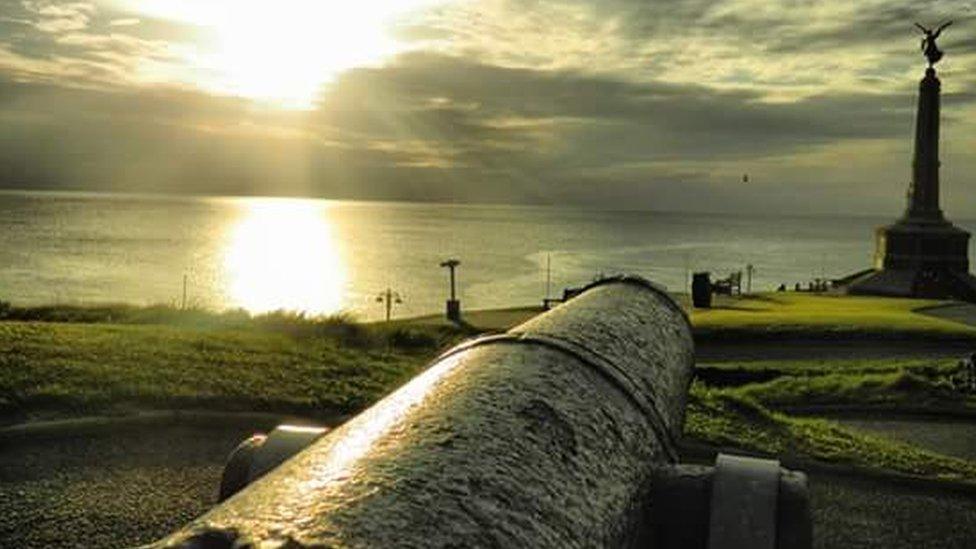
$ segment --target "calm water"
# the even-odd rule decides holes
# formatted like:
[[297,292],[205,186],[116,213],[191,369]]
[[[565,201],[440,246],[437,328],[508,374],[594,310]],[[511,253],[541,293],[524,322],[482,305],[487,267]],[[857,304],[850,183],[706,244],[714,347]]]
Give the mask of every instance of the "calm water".
[[118,302],[179,304],[183,277],[187,277],[189,303],[215,308],[242,307],[256,312],[281,308],[325,313],[346,310],[368,319],[379,318],[384,310],[374,297],[389,286],[404,298],[394,310],[396,316],[441,312],[447,291],[447,272],[437,264],[448,257],[460,258],[459,281],[464,308],[493,308],[538,303],[545,293],[545,258],[551,257],[553,295],[566,286],[588,282],[598,273],[639,273],[677,291],[685,289],[687,270],[708,270],[720,275],[755,264],[754,289],[765,289],[818,276],[836,277],[868,266],[873,249],[872,229],[889,218],[854,218],[767,217],[643,212],[611,212],[531,207],[404,204],[249,198],[168,198],[86,194],[0,193],[0,298],[22,304]]

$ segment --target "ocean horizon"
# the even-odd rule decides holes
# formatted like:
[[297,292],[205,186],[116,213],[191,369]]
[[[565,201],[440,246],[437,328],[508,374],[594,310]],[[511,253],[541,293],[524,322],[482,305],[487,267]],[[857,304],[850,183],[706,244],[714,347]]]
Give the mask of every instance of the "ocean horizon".
[[[547,262],[550,266],[550,296],[559,296],[563,288],[582,285],[599,276],[625,273],[642,275],[675,292],[686,292],[691,272],[710,271],[714,280],[753,265],[752,290],[767,291],[820,278],[836,278],[870,267],[874,249],[873,230],[897,217],[848,215],[695,213],[645,210],[590,210],[582,208],[526,205],[389,202],[263,197],[226,197],[0,190],[0,299],[21,305],[117,303],[182,305],[185,276],[187,305],[220,310],[242,308],[255,313],[282,309],[317,314],[348,313],[366,321],[382,318],[385,308],[375,299],[389,287],[402,298],[392,311],[397,318],[442,312],[449,291],[447,271],[438,265],[447,258],[457,258],[461,307],[468,310],[540,304],[547,291]],[[963,219],[956,224],[970,231],[976,224]]]

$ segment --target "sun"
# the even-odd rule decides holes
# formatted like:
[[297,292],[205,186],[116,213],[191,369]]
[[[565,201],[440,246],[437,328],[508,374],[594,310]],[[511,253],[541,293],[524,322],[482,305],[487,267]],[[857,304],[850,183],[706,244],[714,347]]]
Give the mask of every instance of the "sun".
[[150,15],[179,21],[203,30],[208,39],[196,47],[192,56],[193,72],[196,83],[215,92],[245,97],[287,108],[306,109],[313,107],[322,86],[344,70],[376,63],[403,50],[404,45],[391,36],[391,28],[402,16],[440,2],[433,0],[357,0],[346,2],[327,0],[282,0],[266,1],[244,0],[133,0],[137,11]]

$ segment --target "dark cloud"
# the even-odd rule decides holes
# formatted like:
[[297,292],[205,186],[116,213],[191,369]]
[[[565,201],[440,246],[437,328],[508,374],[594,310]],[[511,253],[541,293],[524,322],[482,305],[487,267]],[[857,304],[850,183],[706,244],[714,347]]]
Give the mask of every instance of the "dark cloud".
[[[836,193],[847,193],[846,209],[888,208],[902,197],[890,195],[891,180],[906,176],[916,82],[900,77],[916,60],[910,22],[924,14],[911,3],[895,3],[890,10],[866,10],[819,25],[800,25],[790,5],[770,4],[768,11],[717,10],[734,4],[701,0],[566,2],[592,21],[614,21],[617,36],[640,57],[649,45],[694,59],[695,36],[758,50],[768,64],[815,52],[835,52],[841,61],[850,48],[904,49],[855,77],[863,86],[823,87],[830,73],[794,74],[792,84],[816,90],[776,101],[747,67],[743,69],[737,89],[718,87],[715,83],[666,80],[652,72],[600,71],[594,67],[538,68],[523,62],[545,56],[530,51],[517,63],[492,62],[483,55],[419,51],[394,58],[383,66],[345,71],[329,84],[311,112],[273,110],[242,100],[169,86],[106,85],[127,68],[126,61],[161,55],[154,42],[181,34],[174,24],[145,18],[112,34],[106,32],[112,20],[133,14],[100,11],[83,29],[62,29],[55,40],[27,30],[18,17],[36,20],[40,12],[0,0],[18,11],[0,22],[0,45],[29,61],[57,63],[61,72],[38,76],[16,67],[0,73],[0,187],[69,188],[220,194],[278,194],[370,199],[597,204],[608,206],[686,207],[803,210],[814,205],[835,208]],[[944,96],[947,127],[961,126],[976,96],[976,80],[961,73]],[[445,20],[418,20],[400,27],[400,34],[419,41],[447,39],[454,31]],[[746,188],[723,185],[744,170],[765,170],[755,176],[767,182]],[[531,12],[546,3],[524,0],[501,3],[514,14]],[[959,33],[950,55],[964,58],[973,45]],[[659,53],[645,65],[674,63],[670,55]],[[901,154],[884,162],[870,156],[879,150]],[[790,159],[811,158],[802,168],[791,169]],[[857,155],[864,143],[873,144],[872,154]],[[894,76],[906,81],[892,87]]]
[[[568,2],[591,7],[597,17],[619,17],[624,33],[636,40],[667,40],[680,48],[685,37],[697,35],[715,35],[756,44],[769,53],[804,53],[827,50],[843,55],[845,47],[869,45],[878,48],[902,48],[917,31],[912,24],[934,25],[943,21],[954,19],[954,35],[965,36],[973,18],[973,7],[964,4],[945,2],[938,5],[912,0],[888,0],[882,5],[856,5],[852,11],[846,1],[830,0],[815,2],[799,0],[766,3],[704,0],[669,0],[650,2],[639,0],[605,0]],[[511,0],[514,6],[525,4],[525,0]]]
[[[426,139],[455,150],[467,165],[511,163],[548,172],[581,166],[668,159],[782,154],[796,149],[838,140],[893,137],[904,131],[906,117],[910,117],[911,97],[907,95],[843,94],[816,96],[792,103],[765,103],[753,92],[719,92],[705,87],[662,83],[641,84],[575,74],[501,68],[430,54],[405,56],[387,68],[350,71],[321,101],[323,122],[346,133],[380,139]],[[545,149],[530,150],[532,144],[544,145]]]
[[575,74],[499,68],[439,55],[413,53],[383,68],[353,70],[335,82],[313,114],[256,110],[246,101],[175,90],[112,93],[6,82],[0,85],[0,130],[5,144],[0,152],[2,186],[63,186],[155,191],[320,195],[359,198],[544,202],[551,196],[583,201],[586,187],[605,195],[597,180],[614,178],[614,196],[625,196],[628,186],[638,195],[646,193],[646,183],[703,184],[701,172],[668,166],[668,162],[710,161],[781,155],[838,140],[896,137],[904,133],[911,103],[909,96],[831,95],[782,104],[763,104],[754,93],[713,91],[703,87],[665,84],[643,85]]

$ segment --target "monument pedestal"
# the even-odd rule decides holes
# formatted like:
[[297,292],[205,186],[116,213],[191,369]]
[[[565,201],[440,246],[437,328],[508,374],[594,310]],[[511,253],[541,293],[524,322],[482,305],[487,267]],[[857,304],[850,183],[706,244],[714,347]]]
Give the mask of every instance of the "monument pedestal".
[[976,302],[976,278],[969,274],[968,250],[970,234],[945,220],[915,220],[908,218],[876,230],[875,270],[852,282],[848,288],[848,293],[859,294],[946,299],[957,299]]
[[892,225],[878,228],[876,232],[876,247],[875,268],[882,269],[949,270],[967,273],[969,268],[968,253],[969,233],[947,221],[934,223],[913,221],[905,218]]
[[976,278],[969,273],[968,251],[970,234],[946,220],[939,206],[940,183],[939,168],[940,82],[933,67],[929,66],[920,83],[916,127],[912,182],[909,188],[907,209],[903,217],[895,223],[876,230],[876,247],[874,270],[850,280],[846,288],[847,293],[907,297],[954,299],[976,302]]

